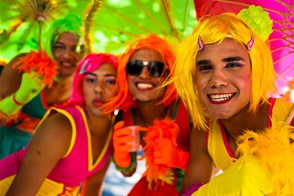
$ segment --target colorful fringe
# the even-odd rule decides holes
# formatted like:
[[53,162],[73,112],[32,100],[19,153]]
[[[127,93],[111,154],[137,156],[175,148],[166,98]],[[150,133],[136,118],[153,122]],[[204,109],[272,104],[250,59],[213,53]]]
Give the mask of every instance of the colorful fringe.
[[16,63],[14,63],[13,67],[19,69],[17,70],[29,73],[33,71],[35,71],[37,76],[42,78],[41,82],[45,84],[49,87],[51,87],[53,83],[54,79],[57,74],[57,71],[58,67],[57,62],[51,59],[45,52],[39,51],[38,52],[32,51],[31,53],[25,56],[20,58]]
[[272,177],[271,181],[273,189],[272,195],[290,195],[294,193],[294,131],[294,127],[287,124],[283,122],[279,122],[271,128],[265,130],[265,131],[258,133],[249,130],[245,132],[245,134],[239,138],[238,152],[241,153],[245,160],[247,157],[254,156],[261,160],[262,164],[272,173]]
[[[159,182],[160,181],[164,183],[172,184],[174,180],[175,179],[174,174],[170,167],[160,164],[155,164],[154,161],[154,152],[158,149],[158,145],[161,141],[163,138],[167,138],[171,139],[173,143],[177,146],[176,140],[179,129],[178,125],[171,120],[170,119],[158,120],[156,118],[153,125],[148,128],[148,130],[147,135],[143,138],[146,143],[144,150],[145,154],[144,154],[143,158],[146,158],[146,168],[147,168],[144,174],[142,175],[146,175],[146,178],[148,182],[148,186],[151,190],[152,183],[154,180],[155,184]],[[172,153],[174,152],[169,152]]]

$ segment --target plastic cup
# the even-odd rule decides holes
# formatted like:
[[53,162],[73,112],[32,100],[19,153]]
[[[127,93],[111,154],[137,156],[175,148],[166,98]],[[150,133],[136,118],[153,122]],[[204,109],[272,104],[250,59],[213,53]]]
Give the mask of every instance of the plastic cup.
[[131,135],[135,137],[135,139],[131,142],[130,142],[132,145],[132,149],[128,152],[135,152],[139,150],[140,148],[140,133],[139,126],[128,126],[129,129],[130,127],[132,131]]

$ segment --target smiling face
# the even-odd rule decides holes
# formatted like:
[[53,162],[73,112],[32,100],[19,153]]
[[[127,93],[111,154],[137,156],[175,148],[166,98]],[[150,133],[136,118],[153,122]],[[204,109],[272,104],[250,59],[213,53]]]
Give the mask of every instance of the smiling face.
[[114,67],[110,64],[108,63],[103,63],[99,68],[94,71],[89,73],[85,73],[85,76],[83,82],[83,93],[85,101],[86,109],[92,113],[97,116],[103,116],[102,111],[103,110],[99,108],[116,94],[115,86],[116,80],[116,71]]
[[52,47],[52,51],[54,58],[58,63],[59,67],[58,71],[60,77],[68,77],[74,74],[78,63],[81,58],[82,58],[82,54],[77,52],[76,47],[77,49],[78,39],[77,35],[73,33],[65,32],[66,33],[62,33]]
[[199,95],[199,97],[210,117],[214,119],[227,119],[236,114],[248,104],[251,96],[251,72],[249,56],[245,49],[241,45],[237,44],[234,40],[227,38],[221,43],[217,44],[205,45],[204,50],[198,53],[196,60],[196,77],[195,81]]
[[[161,99],[165,92],[165,89],[163,88],[158,89],[165,80],[166,78],[166,74],[162,74],[162,76],[156,77],[152,77],[148,71],[147,67],[145,66],[144,66],[141,73],[140,74],[136,76],[132,75],[128,75],[127,77],[129,89],[130,92],[136,100],[136,101],[141,102],[153,102],[153,101],[157,102]],[[149,49],[141,49],[137,51],[136,51],[129,60],[130,61],[140,60],[146,62],[155,61],[164,63],[164,60],[159,52]]]

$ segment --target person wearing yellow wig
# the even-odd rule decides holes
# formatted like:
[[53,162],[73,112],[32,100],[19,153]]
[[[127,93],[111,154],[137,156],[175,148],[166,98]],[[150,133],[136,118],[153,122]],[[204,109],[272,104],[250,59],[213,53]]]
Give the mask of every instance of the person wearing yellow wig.
[[[269,194],[288,195],[293,194],[294,183],[293,178],[294,156],[293,137],[293,116],[289,115],[294,104],[271,96],[275,91],[274,71],[271,53],[266,40],[271,31],[272,22],[266,12],[260,7],[250,6],[249,9],[243,10],[237,15],[230,13],[225,13],[215,16],[206,16],[200,19],[192,34],[183,42],[179,50],[174,75],[174,83],[178,93],[190,111],[194,126],[190,139],[190,159],[184,178],[181,193],[185,195],[261,195]],[[223,170],[222,174],[212,177],[213,166]],[[261,33],[258,28],[262,29]]]

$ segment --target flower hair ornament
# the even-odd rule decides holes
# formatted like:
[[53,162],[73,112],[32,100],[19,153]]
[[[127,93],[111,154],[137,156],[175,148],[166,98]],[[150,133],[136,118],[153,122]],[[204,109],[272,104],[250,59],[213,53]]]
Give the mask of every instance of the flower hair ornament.
[[[272,31],[273,22],[270,18],[268,13],[266,11],[265,12],[261,6],[250,5],[247,9],[243,9],[236,15],[240,18],[244,21],[245,21],[248,26],[252,29],[260,36],[263,41],[266,41],[269,37],[273,30]],[[198,44],[197,42],[198,50],[200,51],[204,50],[205,45],[200,35],[198,37]],[[254,37],[252,34],[251,38],[246,45],[247,51],[251,51],[254,45]],[[232,37],[229,34],[228,37]]]

